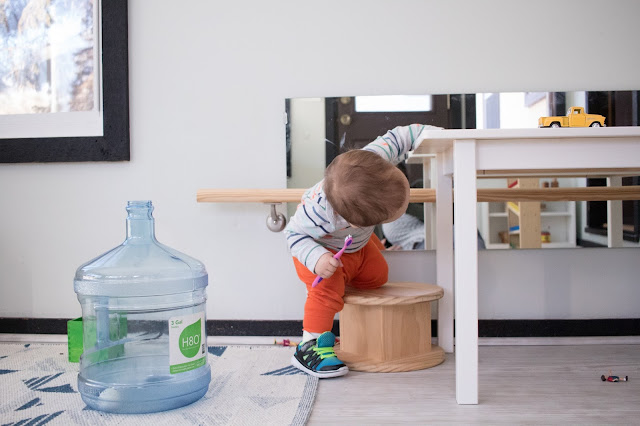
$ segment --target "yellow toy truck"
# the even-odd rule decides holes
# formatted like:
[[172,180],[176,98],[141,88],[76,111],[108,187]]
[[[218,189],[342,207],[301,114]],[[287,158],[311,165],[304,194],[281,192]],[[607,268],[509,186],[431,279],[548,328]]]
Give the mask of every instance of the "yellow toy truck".
[[605,117],[597,114],[586,114],[583,107],[572,107],[567,111],[567,116],[545,117],[540,117],[538,121],[538,127],[550,127],[554,128],[561,127],[598,127],[605,126]]

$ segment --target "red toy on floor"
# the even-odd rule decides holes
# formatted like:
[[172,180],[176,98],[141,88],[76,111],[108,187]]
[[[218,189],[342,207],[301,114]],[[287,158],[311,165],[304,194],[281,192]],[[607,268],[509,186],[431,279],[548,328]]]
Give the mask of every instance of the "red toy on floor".
[[616,382],[623,381],[628,381],[628,376],[621,377],[619,376],[615,376],[611,375],[611,371],[609,371],[609,375],[608,376],[602,375],[601,378],[602,381]]

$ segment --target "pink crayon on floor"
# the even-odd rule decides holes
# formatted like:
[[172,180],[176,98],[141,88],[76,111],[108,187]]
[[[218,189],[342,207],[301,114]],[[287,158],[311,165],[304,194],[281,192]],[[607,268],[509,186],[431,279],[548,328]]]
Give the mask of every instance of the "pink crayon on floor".
[[[290,346],[295,346],[299,345],[300,342],[292,341],[288,339],[278,340],[277,339],[273,341],[275,345]],[[339,339],[337,336],[336,339],[335,343],[337,344],[339,343]]]
[[274,340],[274,344],[278,345],[287,346],[296,346],[300,343],[298,342],[291,341],[288,339],[284,339],[280,341],[276,340]]

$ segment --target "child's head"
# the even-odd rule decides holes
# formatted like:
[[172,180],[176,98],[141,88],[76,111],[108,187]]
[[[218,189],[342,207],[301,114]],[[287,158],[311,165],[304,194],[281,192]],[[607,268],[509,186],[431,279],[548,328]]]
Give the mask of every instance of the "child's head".
[[396,220],[406,211],[409,199],[409,183],[404,174],[395,166],[377,154],[366,150],[352,150],[337,156],[327,168],[325,172],[324,189],[328,200],[336,212],[351,224],[357,226],[371,226]]

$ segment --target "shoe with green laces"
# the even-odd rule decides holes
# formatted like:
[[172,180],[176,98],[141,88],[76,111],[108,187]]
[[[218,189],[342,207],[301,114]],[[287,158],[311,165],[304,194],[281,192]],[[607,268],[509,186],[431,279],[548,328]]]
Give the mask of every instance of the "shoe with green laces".
[[321,378],[326,378],[342,376],[348,373],[349,369],[336,355],[333,348],[335,341],[335,335],[328,331],[321,334],[318,338],[302,343],[297,346],[295,354],[291,358],[292,365],[310,375]]

